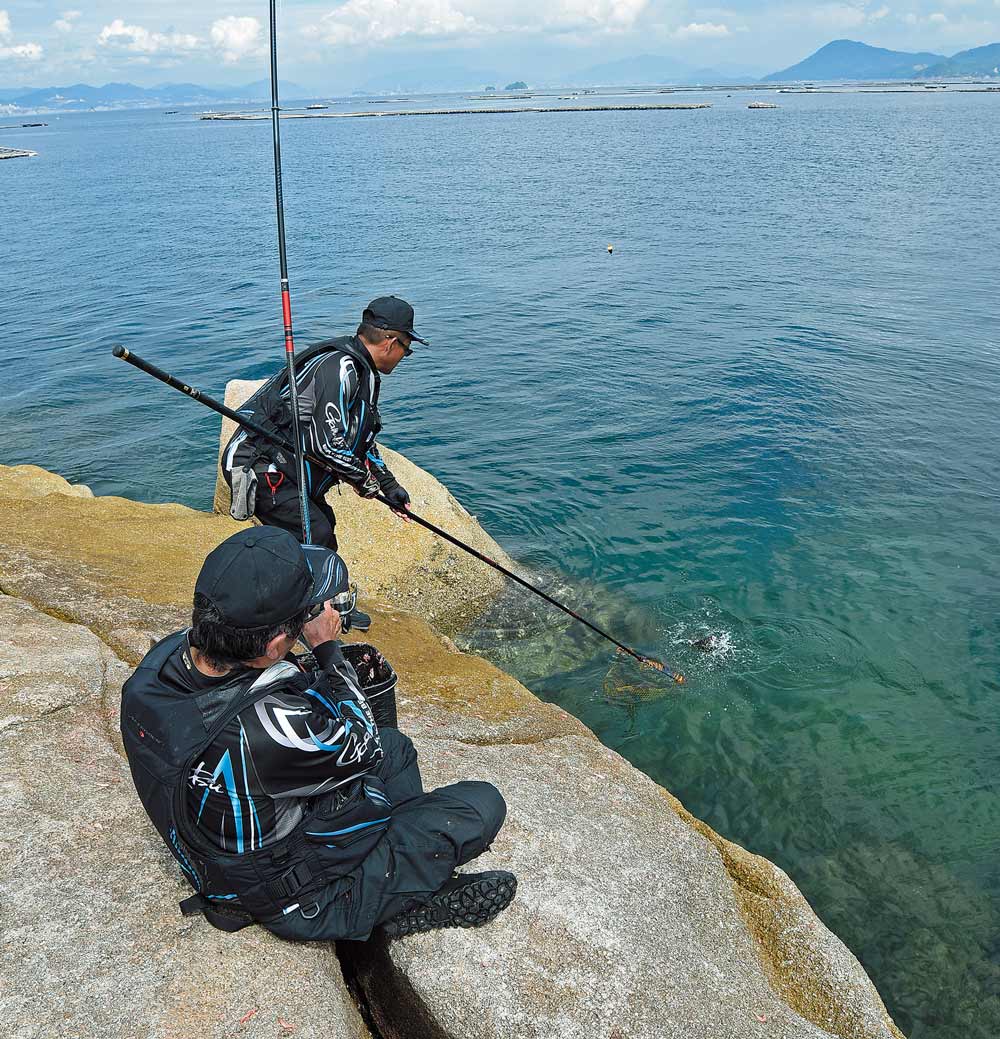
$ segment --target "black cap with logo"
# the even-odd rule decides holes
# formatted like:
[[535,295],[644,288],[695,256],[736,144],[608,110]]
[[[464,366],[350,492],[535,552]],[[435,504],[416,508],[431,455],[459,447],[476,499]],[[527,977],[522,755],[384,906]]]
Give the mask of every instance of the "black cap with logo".
[[362,316],[362,322],[384,330],[404,332],[416,341],[428,345],[428,341],[419,336],[413,329],[414,311],[411,305],[396,296],[385,296],[374,299],[365,309]]
[[276,527],[253,527],[242,530],[225,540],[207,556],[195,585],[195,593],[205,596],[217,610],[224,624],[241,629],[256,628],[279,624],[312,606],[329,600],[348,589],[348,574],[346,566],[338,554],[324,547],[300,544],[291,533]]

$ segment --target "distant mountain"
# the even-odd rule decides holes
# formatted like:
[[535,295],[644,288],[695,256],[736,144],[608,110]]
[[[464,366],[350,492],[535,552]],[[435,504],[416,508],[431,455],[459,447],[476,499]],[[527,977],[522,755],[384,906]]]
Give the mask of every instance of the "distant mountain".
[[558,83],[567,86],[608,86],[722,84],[751,82],[759,78],[761,70],[698,68],[671,57],[645,54],[603,63],[580,70],[567,77],[562,77]]
[[[0,100],[26,110],[58,110],[75,111],[104,107],[151,107],[161,104],[189,104],[244,101],[255,102],[270,98],[270,82],[265,80],[239,87],[208,88],[195,84],[165,84],[148,89],[127,83],[111,83],[96,87],[85,84],[42,88],[17,92],[0,89]],[[282,81],[281,86],[282,99],[308,97],[312,94],[296,84]]]
[[503,75],[492,69],[478,67],[474,68],[457,65],[432,64],[423,66],[395,68],[365,82],[359,92],[372,94],[397,93],[424,93],[472,90],[481,92],[484,83],[503,81]]
[[25,108],[51,108],[72,110],[116,103],[126,100],[148,100],[148,91],[130,84],[110,83],[98,88],[79,83],[67,86],[46,87],[33,90],[12,99],[17,106]]
[[[244,99],[248,101],[269,100],[271,95],[271,84],[269,79],[263,79],[242,87],[228,88],[215,88],[218,94],[228,100]],[[279,91],[282,103],[289,100],[309,99],[318,96],[315,92],[290,81],[283,80],[279,79]]]
[[763,82],[903,79],[915,77],[930,67],[946,60],[945,56],[927,52],[913,53],[894,51],[849,40],[834,40],[797,64],[764,77]]
[[695,70],[687,80],[688,84],[721,85],[751,84],[759,80],[763,70],[759,67],[755,68],[736,67],[719,69],[713,68],[704,68]]
[[583,69],[566,78],[566,85],[603,86],[680,83],[687,81],[687,77],[695,71],[693,67],[673,58],[646,54],[603,63]]
[[971,76],[980,77],[1000,77],[1000,43],[994,43],[957,53],[950,58],[931,66],[920,73],[918,78]]

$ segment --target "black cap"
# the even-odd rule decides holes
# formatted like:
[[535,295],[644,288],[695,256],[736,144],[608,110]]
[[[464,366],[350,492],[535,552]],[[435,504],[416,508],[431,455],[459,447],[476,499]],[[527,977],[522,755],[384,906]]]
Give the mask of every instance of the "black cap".
[[381,329],[404,332],[418,342],[428,345],[428,341],[419,336],[413,329],[414,311],[411,305],[396,296],[385,296],[374,299],[365,309],[362,316],[362,321]]
[[207,556],[195,585],[195,593],[204,595],[218,611],[224,624],[239,628],[257,628],[281,623],[312,605],[328,600],[348,588],[347,567],[337,553],[324,547],[300,545],[291,533],[276,527],[253,527],[242,530],[225,540]]

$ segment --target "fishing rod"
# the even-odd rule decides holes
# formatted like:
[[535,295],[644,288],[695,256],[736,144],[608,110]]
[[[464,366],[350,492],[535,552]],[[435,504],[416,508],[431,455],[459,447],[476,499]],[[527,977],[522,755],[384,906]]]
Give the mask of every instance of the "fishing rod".
[[[643,655],[621,642],[609,633],[508,568],[412,511],[407,510],[405,516],[465,552],[473,556],[557,608],[616,646],[619,651],[632,657],[642,665],[667,674],[675,683],[684,684],[684,675],[654,658]],[[288,440],[176,378],[157,366],[136,355],[120,344],[112,349],[113,355],[261,437],[283,450],[290,452],[294,449]],[[338,475],[328,462],[312,453],[304,451],[303,456],[309,463],[326,472]],[[381,494],[375,499],[396,511],[389,500]]]
[[286,362],[294,447],[285,447],[294,454],[298,479],[300,517],[304,543],[311,543],[311,531],[305,462],[301,432],[295,369],[294,344],[286,247],[280,145],[277,54],[276,0],[270,0],[270,53],[271,103],[275,194],[280,272],[280,282]]

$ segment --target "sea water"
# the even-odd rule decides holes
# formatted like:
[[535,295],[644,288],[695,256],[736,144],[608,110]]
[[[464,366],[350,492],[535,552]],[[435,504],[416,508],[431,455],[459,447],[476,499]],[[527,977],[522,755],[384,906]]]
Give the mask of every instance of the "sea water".
[[[868,969],[902,1030],[919,1039],[993,1039],[1000,1031],[1000,751],[996,737],[1000,698],[997,260],[1000,236],[995,154],[998,95],[935,93],[781,95],[779,110],[747,111],[748,94],[710,94],[711,110],[312,120],[282,124],[290,266],[299,344],[351,330],[368,298],[394,292],[415,304],[418,330],[430,340],[384,382],[385,440],[442,479],[526,570],[623,639],[687,672],[685,686],[656,682],[564,616],[515,594],[466,638],[544,697],[563,705],[724,835],[780,864]],[[2,462],[35,462],[103,492],[208,507],[213,485],[218,418],[109,356],[118,341],[216,396],[230,377],[261,378],[282,362],[268,123],[206,123],[186,111],[47,116],[48,128],[0,133],[0,144],[35,149],[39,157],[0,165],[3,347]],[[712,633],[718,643],[706,653],[689,644]]]

